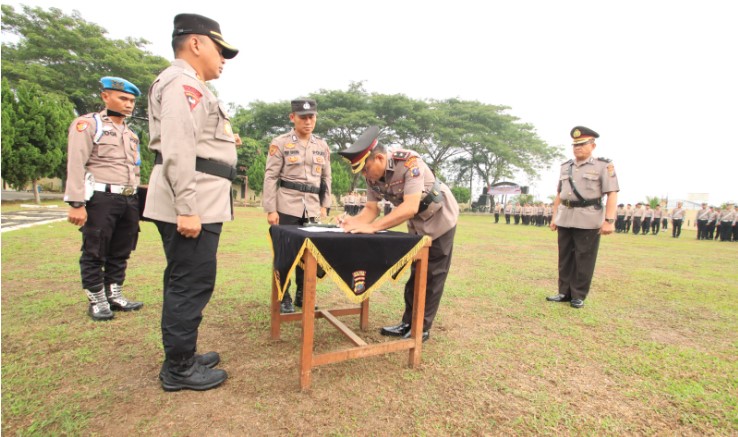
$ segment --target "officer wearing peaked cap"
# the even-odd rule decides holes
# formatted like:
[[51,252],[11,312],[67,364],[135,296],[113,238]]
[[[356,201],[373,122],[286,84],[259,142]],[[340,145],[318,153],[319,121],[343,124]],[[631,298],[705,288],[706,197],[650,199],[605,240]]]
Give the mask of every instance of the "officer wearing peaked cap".
[[[331,207],[331,178],[330,149],[326,141],[312,134],[317,122],[317,102],[311,99],[296,99],[291,101],[291,112],[288,117],[294,126],[291,131],[273,139],[270,145],[265,170],[262,203],[269,225],[303,225],[308,222],[314,222],[327,217],[327,209]],[[282,313],[291,313],[295,311],[294,306],[302,307],[304,270],[297,266],[296,273],[296,291],[294,305],[288,290],[283,297],[281,308]]]
[[[578,125],[570,131],[575,159],[562,163],[556,197],[553,206],[553,219],[549,227],[558,233],[559,265],[558,295],[546,297],[548,301],[559,302],[569,302],[572,307],[581,309],[589,292],[599,246],[600,235],[613,233],[616,216],[617,194],[619,187],[613,164],[609,159],[592,157],[592,153],[596,146],[595,140],[600,135],[591,129]],[[607,195],[607,202],[603,209],[602,200],[603,195]]]
[[[428,261],[426,302],[422,336],[424,341],[428,339],[430,330],[439,307],[450,266],[459,207],[448,186],[439,181],[417,153],[407,150],[388,151],[383,144],[378,144],[379,128],[374,126],[367,129],[351,147],[338,153],[350,163],[354,173],[362,172],[366,180],[368,197],[365,208],[357,215],[346,217],[341,224],[346,232],[359,233],[372,233],[391,228],[406,221],[410,233],[430,236],[432,240]],[[383,327],[380,331],[381,335],[409,337],[412,317],[413,289],[416,271],[413,264],[410,277],[405,287],[405,311],[400,324]],[[387,200],[397,207],[388,214],[379,219],[378,200]]]
[[144,305],[140,302],[129,301],[121,294],[130,253],[135,248],[139,230],[139,207],[136,189],[140,181],[140,149],[138,137],[125,122],[126,117],[131,116],[140,90],[133,84],[121,77],[101,77],[101,97],[105,105],[104,111],[82,115],[73,121],[68,131],[67,182],[64,200],[69,204],[68,221],[82,228],[83,243],[80,264],[82,284],[89,301],[88,314],[94,320],[108,320],[114,317],[110,309],[126,311],[137,310]]
[[232,129],[227,111],[205,83],[220,76],[226,60],[235,57],[239,50],[225,41],[218,23],[209,18],[194,14],[180,14],[175,17],[172,44],[176,60],[156,78],[149,91],[149,109],[150,149],[156,153],[155,165],[150,178],[144,215],[154,221],[161,236],[167,264],[165,269],[161,326],[165,358],[159,376],[164,391],[177,391],[182,389],[207,390],[218,386],[228,378],[224,370],[212,368],[221,360],[216,352],[197,354],[198,333],[203,311],[214,291],[217,268],[216,258],[223,222],[232,221],[231,185],[236,173],[238,139]]

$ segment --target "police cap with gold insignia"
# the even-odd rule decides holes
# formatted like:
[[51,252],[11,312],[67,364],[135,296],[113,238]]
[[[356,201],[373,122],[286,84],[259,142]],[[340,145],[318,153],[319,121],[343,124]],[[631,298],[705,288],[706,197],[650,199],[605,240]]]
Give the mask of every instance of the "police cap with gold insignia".
[[317,104],[315,100],[309,99],[296,99],[291,101],[291,106],[292,112],[298,115],[317,114]]
[[209,18],[196,14],[178,14],[174,19],[174,28],[172,38],[187,34],[196,34],[209,36],[215,42],[222,47],[222,54],[225,59],[232,59],[238,54],[239,50],[225,41],[221,32],[219,23]]
[[583,126],[577,126],[572,129],[570,134],[574,141],[573,140],[573,145],[585,143],[594,138],[599,138],[599,134],[593,130]]
[[369,126],[349,148],[339,151],[338,154],[351,163],[353,173],[359,173],[363,168],[370,153],[376,145],[380,130],[378,126]]
[[122,78],[106,76],[101,78],[100,81],[103,90],[112,90],[124,92],[132,95],[136,97],[140,96],[141,92],[134,84]]

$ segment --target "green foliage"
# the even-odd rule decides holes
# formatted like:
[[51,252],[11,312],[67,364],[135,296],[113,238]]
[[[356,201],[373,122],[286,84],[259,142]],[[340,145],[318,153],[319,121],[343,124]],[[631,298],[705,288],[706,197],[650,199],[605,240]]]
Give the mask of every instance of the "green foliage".
[[263,186],[266,163],[266,154],[258,154],[250,164],[246,171],[246,174],[248,178],[248,188],[254,193],[261,193],[263,190]]
[[458,185],[451,188],[453,194],[458,203],[468,203],[471,199],[471,193],[468,187],[461,186]]
[[[17,188],[21,188],[30,183],[34,183],[40,178],[53,175],[64,161],[68,126],[74,118],[73,107],[65,97],[43,91],[38,85],[27,83],[20,84],[13,93],[8,82],[3,79],[3,117],[7,112],[10,117],[15,116],[14,125],[9,131],[9,140],[3,139],[2,161],[4,181]],[[3,126],[3,137],[5,137],[5,126]]]
[[661,204],[661,198],[658,196],[646,196],[647,201],[643,204],[648,205],[653,209],[654,209]]
[[[143,94],[138,98],[139,102],[146,102],[148,89],[158,73],[169,65],[166,59],[153,55],[144,49],[149,42],[143,39],[110,40],[106,37],[107,31],[99,25],[87,22],[76,11],[71,15],[65,15],[60,9],[54,8],[47,10],[22,6],[22,13],[16,12],[12,6],[2,5],[2,31],[18,37],[18,41],[13,43],[2,41],[3,76],[15,83],[25,80],[38,84],[41,88],[67,96],[73,103],[78,115],[101,109],[99,78],[108,75],[123,77],[137,85]],[[139,115],[146,106],[139,104]]]

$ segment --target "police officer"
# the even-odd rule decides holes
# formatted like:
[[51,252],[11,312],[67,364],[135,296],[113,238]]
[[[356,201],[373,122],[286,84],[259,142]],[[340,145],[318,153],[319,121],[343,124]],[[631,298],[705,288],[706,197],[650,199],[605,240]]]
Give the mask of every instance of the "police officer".
[[730,242],[732,237],[733,231],[733,227],[736,221],[736,212],[735,208],[732,204],[728,203],[724,209],[720,216],[720,242],[726,241]]
[[623,232],[625,227],[625,204],[619,204],[616,211],[616,222],[615,229],[617,233]]
[[677,208],[673,209],[671,213],[672,225],[672,238],[679,238],[681,231],[681,227],[684,219],[685,211],[682,206],[683,206],[683,202],[677,202]]
[[[558,295],[546,297],[548,301],[559,302],[569,302],[573,308],[582,308],[590,288],[599,246],[600,236],[610,234],[614,231],[617,200],[618,182],[613,164],[609,159],[592,157],[592,153],[596,146],[595,140],[600,135],[587,127],[577,126],[571,130],[575,159],[562,163],[556,198],[554,202],[554,220],[550,226],[551,230],[558,230],[559,262]],[[603,209],[602,195],[607,195],[607,202]]]
[[513,207],[511,202],[509,202],[505,205],[504,209],[504,213],[507,226],[508,225],[510,224],[510,217],[512,213]]
[[653,218],[654,213],[650,206],[648,203],[645,207],[642,224],[642,231],[641,235],[645,235],[649,233],[651,226],[651,222]]
[[661,205],[657,205],[653,212],[653,217],[651,225],[653,235],[658,235],[661,225],[661,221],[663,216],[663,212],[661,208]]
[[631,204],[627,204],[625,210],[625,214],[624,231],[625,233],[629,233],[630,231],[632,220],[633,209]]
[[[342,224],[345,231],[355,233],[374,233],[407,222],[409,232],[418,235],[429,235],[432,239],[432,245],[429,251],[426,302],[422,338],[426,342],[439,306],[450,265],[459,207],[449,188],[435,177],[430,169],[415,152],[404,150],[389,152],[384,145],[378,145],[379,127],[373,126],[367,129],[351,147],[338,153],[350,162],[354,173],[362,172],[367,184],[369,196],[365,209],[357,216],[345,218]],[[412,312],[415,265],[405,286],[405,311],[400,324],[383,327],[380,331],[381,335],[409,337]],[[378,214],[377,203],[379,199],[387,199],[397,207],[389,214],[377,220]]]
[[[330,149],[326,142],[313,134],[317,119],[317,104],[315,100],[307,99],[297,99],[290,102],[292,111],[288,117],[294,126],[291,131],[275,138],[270,145],[266,165],[263,188],[263,206],[269,225],[303,225],[327,217],[327,210],[331,205],[331,182]],[[295,306],[302,307],[304,270],[298,266],[296,270],[296,291],[294,306],[288,290],[284,295],[280,308],[283,313],[295,313]]]
[[495,202],[494,211],[495,224],[497,224],[499,221],[500,214],[502,211],[502,204],[498,202]]
[[707,203],[702,203],[702,206],[700,210],[699,209],[696,216],[697,224],[697,239],[702,240],[707,238],[707,223],[709,219],[711,211],[708,208]]
[[514,221],[515,225],[516,225],[520,224],[521,216],[523,209],[520,203],[516,203],[515,205],[514,212]]
[[144,303],[130,301],[122,295],[128,259],[137,242],[139,229],[139,210],[137,188],[140,182],[140,149],[138,137],[125,122],[125,118],[131,116],[140,91],[135,85],[124,79],[116,77],[103,77],[100,81],[102,88],[101,97],[105,105],[104,111],[84,115],[72,121],[68,133],[67,184],[64,199],[71,207],[68,213],[68,221],[80,227],[83,237],[82,254],[79,261],[83,288],[89,301],[88,314],[95,321],[108,320],[114,317],[112,310],[132,311],[140,309]]
[[641,230],[641,223],[644,216],[644,209],[641,203],[637,203],[633,212],[633,234],[638,235]]
[[164,273],[164,290],[161,325],[165,359],[160,372],[161,385],[166,392],[184,389],[206,390],[216,387],[228,378],[224,370],[212,368],[221,360],[216,351],[201,355],[196,354],[198,333],[203,311],[213,293],[216,277],[216,258],[223,222],[232,220],[231,184],[236,174],[236,137],[233,133],[227,112],[205,83],[220,76],[226,60],[237,56],[238,50],[224,40],[219,24],[210,18],[194,14],[180,14],[175,17],[172,44],[176,60],[156,78],[149,91],[150,149],[156,152],[156,160],[150,179],[144,216],[154,220],[162,240],[167,263]]

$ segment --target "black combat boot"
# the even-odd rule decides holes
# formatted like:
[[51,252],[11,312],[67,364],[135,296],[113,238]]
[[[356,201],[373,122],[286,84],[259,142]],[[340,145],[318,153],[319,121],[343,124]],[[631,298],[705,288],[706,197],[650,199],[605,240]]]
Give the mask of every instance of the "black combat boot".
[[106,293],[108,302],[112,310],[128,311],[139,310],[143,306],[142,302],[131,301],[125,298],[122,294],[122,284],[111,284],[106,287]]
[[224,370],[208,368],[201,363],[193,356],[183,360],[169,360],[162,368],[160,375],[162,388],[166,391],[178,391],[183,389],[187,389],[201,391],[208,390],[216,387],[223,383],[228,376]]
[[106,297],[104,288],[101,283],[99,291],[93,291],[89,289],[84,290],[88,298],[90,304],[88,310],[88,314],[93,320],[98,321],[111,320],[114,316]]

